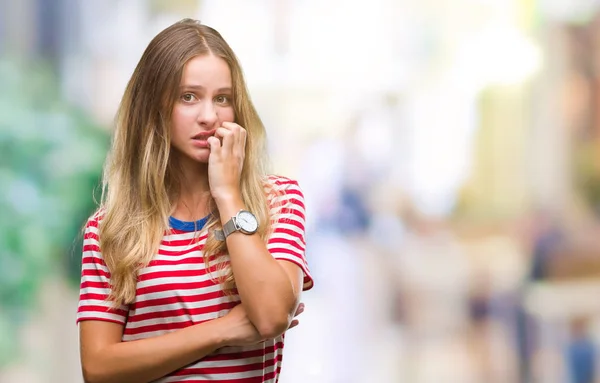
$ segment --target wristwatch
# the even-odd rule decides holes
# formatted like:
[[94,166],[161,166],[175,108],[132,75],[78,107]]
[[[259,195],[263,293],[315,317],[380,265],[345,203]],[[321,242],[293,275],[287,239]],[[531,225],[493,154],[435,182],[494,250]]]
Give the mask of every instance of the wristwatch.
[[214,230],[215,238],[220,241],[224,241],[231,234],[237,231],[241,232],[248,235],[253,234],[257,231],[258,227],[258,221],[256,217],[250,212],[246,210],[240,210],[238,213],[223,225],[223,230]]

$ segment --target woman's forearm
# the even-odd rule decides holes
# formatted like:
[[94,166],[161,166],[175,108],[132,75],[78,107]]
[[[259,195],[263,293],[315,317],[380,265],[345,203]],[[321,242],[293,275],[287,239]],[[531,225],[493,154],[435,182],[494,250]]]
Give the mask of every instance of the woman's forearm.
[[192,326],[160,336],[140,340],[111,344],[101,348],[92,350],[82,347],[82,365],[85,383],[146,383],[160,378],[174,371],[201,359],[226,344],[227,340],[224,324],[221,318]]
[[[226,239],[230,258],[230,262],[236,282],[236,287],[250,319],[259,332],[267,339],[281,334],[289,325],[298,302],[299,291],[295,291],[290,277],[282,266],[268,251],[264,242],[257,234],[247,235],[236,231]],[[240,198],[232,198],[228,200],[217,201],[222,222],[226,222],[238,213],[245,206]]]

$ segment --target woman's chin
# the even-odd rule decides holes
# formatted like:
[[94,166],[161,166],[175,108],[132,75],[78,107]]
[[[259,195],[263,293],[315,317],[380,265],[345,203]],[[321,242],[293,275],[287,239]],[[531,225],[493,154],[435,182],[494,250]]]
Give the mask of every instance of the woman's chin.
[[193,158],[194,162],[201,164],[208,165],[209,160],[209,156],[207,155],[203,155],[205,156],[197,156]]
[[187,154],[183,157],[184,159],[185,157],[184,162],[189,164],[190,165],[208,165],[209,159],[209,153],[185,153]]

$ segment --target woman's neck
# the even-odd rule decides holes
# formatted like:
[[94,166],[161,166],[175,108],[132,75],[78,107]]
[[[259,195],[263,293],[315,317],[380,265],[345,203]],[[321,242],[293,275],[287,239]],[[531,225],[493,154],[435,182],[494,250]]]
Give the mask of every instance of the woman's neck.
[[174,210],[172,214],[175,218],[185,221],[194,221],[202,218],[210,213],[209,208],[211,197],[208,179],[208,166],[205,164],[196,164],[193,166],[181,167],[181,175],[178,195],[175,203]]

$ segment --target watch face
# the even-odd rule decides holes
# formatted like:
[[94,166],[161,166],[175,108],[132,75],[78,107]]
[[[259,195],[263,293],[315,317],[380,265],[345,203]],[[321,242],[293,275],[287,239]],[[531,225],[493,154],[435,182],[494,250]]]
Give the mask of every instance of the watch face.
[[241,228],[242,231],[249,233],[254,233],[258,228],[258,222],[255,216],[251,212],[242,210],[238,214],[236,220],[237,225]]

